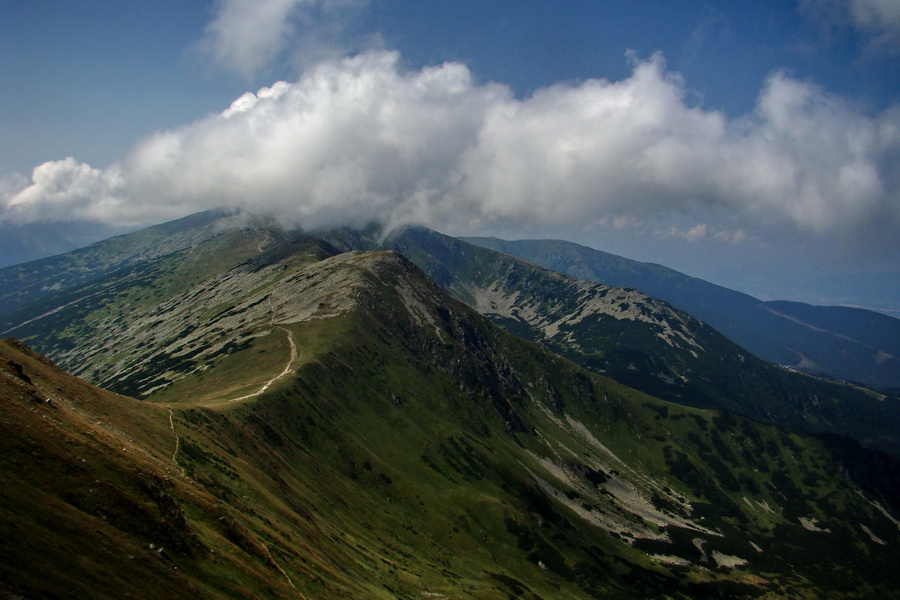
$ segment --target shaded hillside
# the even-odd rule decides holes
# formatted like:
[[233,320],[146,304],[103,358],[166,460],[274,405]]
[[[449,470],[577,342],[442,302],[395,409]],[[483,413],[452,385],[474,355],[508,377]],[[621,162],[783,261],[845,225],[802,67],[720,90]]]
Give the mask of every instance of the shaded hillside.
[[143,403],[100,390],[57,369],[52,363],[13,339],[0,340],[0,524],[0,593],[9,598],[220,598],[262,594],[272,597],[290,591],[277,577],[277,570],[261,556],[260,538],[235,521],[236,512],[217,498],[214,492],[186,476],[172,458],[181,448],[167,407]]
[[634,289],[615,288],[572,279],[503,253],[465,243],[423,228],[408,228],[387,239],[387,244],[407,255],[457,297],[516,334],[541,343],[581,365],[643,391],[683,405],[732,410],[763,421],[812,432],[833,432],[854,437],[867,445],[900,454],[900,403],[896,399],[790,372],[761,361],[698,320]]
[[[178,367],[147,359],[142,371],[124,370],[136,392],[149,392],[144,404],[103,393],[62,374],[12,341],[0,345],[3,463],[2,509],[10,521],[27,517],[28,530],[45,532],[54,563],[40,543],[28,544],[24,530],[2,540],[4,592],[29,597],[83,595],[98,597],[194,597],[413,598],[431,597],[628,598],[849,597],[889,595],[900,584],[893,569],[900,539],[895,468],[890,460],[866,474],[857,466],[877,464],[858,448],[839,447],[728,414],[669,405],[582,369],[539,346],[510,335],[444,293],[402,256],[391,251],[330,255],[312,239],[271,245],[252,258],[171,295],[149,322],[122,310],[119,344],[138,338],[146,357],[175,349],[167,335],[144,335],[179,321],[188,302],[199,327],[177,339],[202,346],[225,335],[235,341],[214,355],[183,355]],[[120,365],[112,347],[89,358],[93,365]],[[142,474],[159,473],[160,488],[141,483]],[[89,325],[113,305],[80,316]],[[67,510],[64,528],[54,515]]]
[[[764,302],[746,294],[727,289],[658,265],[634,261],[569,242],[554,240],[505,241],[494,238],[462,238],[470,243],[504,252],[568,275],[609,285],[633,287],[651,296],[661,299],[707,323],[746,349],[765,360],[812,373],[818,373],[876,388],[900,388],[900,320],[870,311],[835,307],[814,307],[797,303]],[[783,313],[785,305],[793,306],[791,313],[801,312],[804,316]]]

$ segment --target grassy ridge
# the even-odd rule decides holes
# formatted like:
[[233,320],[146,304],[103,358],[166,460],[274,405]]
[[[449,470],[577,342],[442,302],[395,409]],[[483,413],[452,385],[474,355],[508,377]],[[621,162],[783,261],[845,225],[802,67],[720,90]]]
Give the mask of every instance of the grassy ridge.
[[[123,384],[148,393],[145,403],[111,395],[71,379],[11,341],[1,347],[0,514],[12,535],[3,537],[0,591],[27,596],[387,598],[686,598],[890,596],[900,585],[894,570],[900,533],[894,517],[900,497],[896,467],[883,455],[753,422],[737,415],[667,403],[590,372],[534,343],[511,336],[444,292],[403,257],[391,251],[330,256],[334,249],[315,240],[279,240],[262,233],[244,240],[245,257],[232,266],[214,263],[221,250],[212,240],[136,279],[113,278],[90,310],[59,327],[86,327],[82,350],[114,331],[109,349],[139,348],[140,371],[103,350],[90,368],[121,369]],[[191,342],[221,344],[215,354],[179,354]],[[129,310],[152,290],[168,290],[169,299]],[[190,263],[210,265],[195,282],[187,273]],[[121,329],[103,328],[119,318]]]
[[[228,458],[229,451],[208,446],[194,468],[239,507],[248,490],[235,482],[250,480],[266,485],[267,493],[244,500],[255,509],[302,498],[302,507],[326,533],[329,523],[340,523],[341,539],[353,542],[344,558],[354,565],[353,580],[369,582],[365,594],[420,598],[422,591],[457,597],[501,597],[529,592],[541,597],[643,597],[662,594],[679,597],[785,594],[814,597],[824,589],[854,595],[859,576],[879,587],[893,553],[872,542],[850,515],[895,544],[897,528],[856,494],[846,480],[833,477],[829,452],[816,440],[760,426],[739,417],[668,405],[586,373],[525,344],[467,320],[445,322],[443,343],[421,330],[404,335],[381,306],[377,317],[357,315],[295,329],[300,347],[317,348],[292,381],[255,401],[219,410],[209,424],[214,439],[244,439],[230,450],[260,448],[263,453],[247,463]],[[601,484],[617,470],[660,510],[681,514],[676,498],[687,498],[693,506],[690,517],[713,534],[669,526],[669,541],[632,537],[631,528],[662,535],[664,530],[637,518],[616,532],[595,526],[584,514],[623,511]],[[285,570],[300,560],[286,531],[275,526],[268,539],[284,552]],[[747,558],[749,565],[733,569],[714,566],[715,554]],[[677,556],[697,566],[671,567],[653,556]],[[482,360],[458,370],[452,365],[482,349]],[[238,477],[210,465],[231,463]],[[801,518],[831,532],[805,530]],[[257,519],[278,523],[274,512]],[[337,581],[341,571],[324,570]],[[584,436],[576,422],[594,434]],[[703,538],[702,553],[693,540]]]

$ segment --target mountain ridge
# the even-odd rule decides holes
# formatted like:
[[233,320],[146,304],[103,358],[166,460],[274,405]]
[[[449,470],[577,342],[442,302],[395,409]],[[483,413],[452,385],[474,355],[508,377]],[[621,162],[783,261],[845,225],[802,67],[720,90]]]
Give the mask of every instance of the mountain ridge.
[[[412,598],[439,595],[447,597],[740,597],[884,594],[897,587],[891,568],[900,530],[890,519],[900,505],[888,471],[870,475],[866,489],[855,483],[857,470],[835,471],[834,464],[853,465],[820,440],[762,425],[736,415],[693,409],[662,402],[589,372],[535,344],[510,335],[447,294],[401,254],[381,251],[317,256],[315,241],[296,243],[284,253],[262,234],[242,243],[257,254],[192,287],[219,298],[219,305],[195,308],[233,339],[250,336],[202,369],[188,370],[164,389],[142,379],[146,402],[119,400],[108,394],[89,419],[95,432],[85,443],[121,432],[155,447],[155,458],[173,482],[150,500],[175,528],[169,541],[128,529],[137,511],[106,515],[111,540],[120,538],[136,560],[149,560],[178,589],[162,586],[155,597],[177,597],[189,588],[195,596]],[[62,374],[44,384],[34,359],[2,353],[0,373],[4,437],[15,448],[24,434],[37,454],[61,434],[47,425],[54,406],[78,405],[75,393],[42,403],[43,389],[69,388]],[[87,457],[80,495],[115,498],[135,464],[116,442]],[[67,582],[28,575],[44,571],[39,550],[31,549],[3,567],[2,582],[16,594],[52,594]],[[34,515],[45,515],[60,502],[69,504],[78,524],[106,504],[70,496],[63,485]],[[4,473],[39,473],[27,452],[0,452]],[[118,577],[107,583],[109,594],[147,596],[147,582]],[[130,425],[112,412],[123,404],[153,414],[148,425]],[[31,503],[2,502],[4,514],[16,515]],[[33,430],[13,427],[19,414],[32,414]],[[18,479],[5,493],[28,494],[29,486]],[[135,320],[121,339],[138,334],[148,325]],[[98,544],[87,564],[103,560],[106,544]],[[256,277],[256,287],[236,285],[239,274]],[[52,531],[52,521],[35,520],[40,531]],[[290,374],[265,387],[288,363]],[[110,563],[127,565],[132,559],[119,553]],[[144,343],[165,348],[165,335]],[[288,337],[297,345],[295,362]]]
[[[580,281],[509,255],[477,246],[422,228],[407,228],[388,238],[385,243],[403,252],[453,294],[517,335],[539,342],[583,366],[652,395],[691,406],[732,410],[760,420],[806,431],[842,433],[896,454],[900,448],[894,432],[900,427],[900,404],[896,399],[838,383],[832,383],[771,366],[734,344],[709,326],[659,300],[630,289]],[[680,331],[680,347],[666,333]],[[497,299],[493,306],[483,298]]]
[[[765,301],[678,272],[663,266],[630,260],[574,243],[557,240],[531,240],[509,241],[492,238],[460,238],[475,244],[511,254],[543,266],[580,278],[612,285],[633,287],[673,305],[706,322],[749,351],[766,360],[815,374],[823,374],[877,388],[893,389],[900,387],[900,320],[876,312],[846,307],[819,307],[783,301]],[[780,313],[785,309],[793,313],[790,318]]]
[[[265,292],[284,284],[298,291],[323,278],[321,268],[344,250],[400,250],[454,296],[473,306],[475,293],[488,293],[501,302],[494,309],[475,306],[513,333],[546,345],[578,363],[652,395],[694,406],[735,410],[761,420],[813,432],[833,432],[851,436],[869,446],[900,454],[896,432],[900,427],[895,400],[882,401],[867,392],[778,374],[704,325],[656,300],[632,292],[583,283],[425,229],[408,228],[381,240],[376,231],[335,230],[318,234],[284,231],[267,220],[202,214],[195,225],[181,220],[169,225],[181,241],[146,251],[142,260],[125,257],[126,267],[99,272],[89,281],[76,268],[71,286],[42,291],[37,301],[0,315],[3,331],[26,339],[76,374],[121,393],[140,397],[173,386],[188,373],[202,374],[258,341],[271,350],[287,348],[289,340],[271,316],[289,309],[307,315],[349,302],[351,298],[333,295],[302,307],[286,299],[276,306]],[[266,365],[265,354],[249,362],[257,366],[259,386],[285,370],[284,361]],[[232,391],[235,398],[257,391],[246,381]],[[220,374],[214,381],[216,389],[231,389],[228,379]],[[217,373],[239,372],[244,365],[236,363]],[[47,281],[59,281],[59,276],[42,270]],[[71,271],[62,256],[62,277]],[[154,239],[145,233],[134,236],[139,239]],[[100,264],[112,265],[116,260],[106,258]]]

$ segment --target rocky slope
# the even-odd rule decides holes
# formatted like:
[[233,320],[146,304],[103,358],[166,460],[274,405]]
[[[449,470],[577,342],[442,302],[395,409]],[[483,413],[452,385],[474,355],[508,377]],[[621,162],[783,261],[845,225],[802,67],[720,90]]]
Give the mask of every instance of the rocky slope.
[[247,220],[239,215],[229,215],[221,211],[210,211],[116,237],[70,252],[18,265],[0,269],[0,305],[4,314],[25,305],[34,304],[44,298],[57,295],[64,290],[72,290],[118,271],[125,271],[175,253],[187,252],[194,246],[242,225]]
[[577,278],[615,286],[629,286],[667,302],[706,322],[741,346],[765,360],[803,371],[861,383],[869,387],[900,389],[900,320],[867,310],[839,307],[818,307],[792,302],[764,302],[754,297],[697,279],[659,265],[634,261],[569,242],[554,240],[531,240],[509,241],[492,238],[464,238],[470,243],[510,254]]
[[[348,300],[333,296],[304,307],[292,305],[276,293],[283,285],[296,298],[321,277],[313,263],[346,250],[392,248],[411,258],[445,289],[517,335],[536,341],[594,371],[661,398],[697,407],[723,408],[798,430],[846,434],[868,446],[900,455],[900,406],[896,399],[792,374],[763,363],[707,326],[664,303],[632,290],[578,281],[497,252],[474,246],[422,228],[408,228],[380,241],[377,231],[336,230],[312,235],[284,231],[262,219],[216,213],[205,213],[103,242],[82,251],[0,271],[0,280],[8,284],[0,312],[0,335],[16,335],[79,376],[119,392],[138,396],[169,388],[186,373],[202,373],[223,362],[234,351],[262,336],[273,348],[290,346],[285,332],[273,324],[272,315],[291,311],[329,313],[330,305]],[[282,372],[284,365],[260,366],[258,381],[264,382]],[[238,396],[250,393],[253,382],[226,389]],[[217,390],[226,384],[219,370]]]

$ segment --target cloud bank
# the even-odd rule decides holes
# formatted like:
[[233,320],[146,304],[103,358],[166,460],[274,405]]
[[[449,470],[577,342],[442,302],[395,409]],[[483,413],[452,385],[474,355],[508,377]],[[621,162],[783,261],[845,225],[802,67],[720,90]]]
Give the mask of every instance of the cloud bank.
[[[375,51],[317,66],[293,83],[282,82],[242,96],[224,111],[175,130],[159,132],[139,143],[126,157],[102,170],[68,158],[37,166],[29,182],[11,176],[0,185],[0,220],[15,221],[86,219],[122,225],[154,223],[211,207],[231,207],[272,213],[307,228],[378,221],[390,226],[413,222],[459,231],[485,226],[566,227],[678,214],[705,224],[686,235],[687,240],[702,235],[734,244],[768,228],[847,240],[862,239],[876,248],[897,250],[900,217],[900,106],[869,116],[812,85],[776,71],[765,81],[753,113],[736,120],[688,103],[683,79],[667,70],[662,56],[633,61],[632,75],[621,81],[593,80],[544,88],[521,100],[504,85],[477,83],[464,65],[455,63],[404,71],[397,52]],[[706,227],[710,214],[725,215],[726,222]]]

